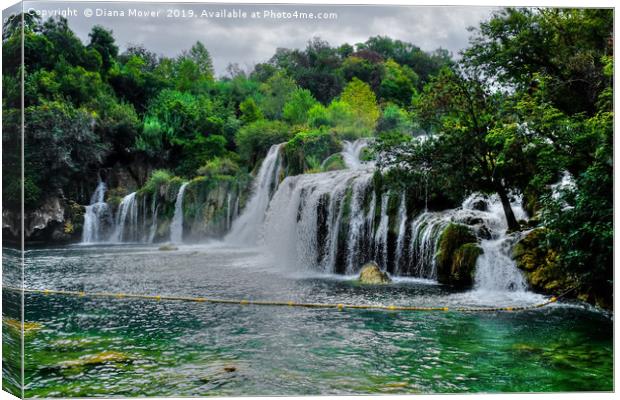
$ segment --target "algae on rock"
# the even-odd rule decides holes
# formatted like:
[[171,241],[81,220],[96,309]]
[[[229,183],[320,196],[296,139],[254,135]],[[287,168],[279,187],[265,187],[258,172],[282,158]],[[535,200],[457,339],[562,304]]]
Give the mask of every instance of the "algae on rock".
[[382,271],[379,267],[375,262],[369,262],[364,265],[361,270],[359,276],[359,283],[366,284],[387,284],[391,282],[391,280],[387,273]]
[[476,261],[482,250],[472,229],[465,225],[453,223],[450,223],[444,230],[439,238],[438,251],[436,255],[437,275],[437,279],[440,283],[463,287],[472,286],[475,271]]

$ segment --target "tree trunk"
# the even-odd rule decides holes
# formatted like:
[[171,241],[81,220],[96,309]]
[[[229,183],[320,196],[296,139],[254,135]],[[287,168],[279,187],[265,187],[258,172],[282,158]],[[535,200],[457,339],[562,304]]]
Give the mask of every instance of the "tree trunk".
[[520,230],[520,226],[516,219],[510,204],[510,200],[509,199],[505,188],[501,184],[497,186],[497,192],[500,198],[505,215],[507,222],[509,232],[510,231],[516,231]]

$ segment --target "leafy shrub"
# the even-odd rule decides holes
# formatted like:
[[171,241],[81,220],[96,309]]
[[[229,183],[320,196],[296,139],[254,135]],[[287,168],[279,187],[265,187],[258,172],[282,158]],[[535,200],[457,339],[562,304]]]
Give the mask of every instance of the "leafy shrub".
[[289,175],[293,175],[311,171],[320,170],[320,161],[341,150],[341,144],[333,133],[326,130],[301,131],[285,144],[285,152],[286,162],[289,169]]
[[251,165],[254,165],[258,159],[264,156],[272,145],[284,142],[290,139],[292,135],[290,128],[287,124],[279,121],[260,120],[243,127],[238,131],[235,137],[235,141],[238,147],[238,151],[242,159],[249,161]]
[[143,192],[147,192],[152,194],[156,193],[161,186],[167,184],[173,177],[170,171],[166,170],[155,170],[151,175],[146,183],[141,190]]
[[203,166],[198,169],[197,172],[199,175],[203,175],[208,177],[227,176],[232,176],[238,173],[240,169],[238,164],[234,161],[229,158],[223,158],[217,157],[210,160]]

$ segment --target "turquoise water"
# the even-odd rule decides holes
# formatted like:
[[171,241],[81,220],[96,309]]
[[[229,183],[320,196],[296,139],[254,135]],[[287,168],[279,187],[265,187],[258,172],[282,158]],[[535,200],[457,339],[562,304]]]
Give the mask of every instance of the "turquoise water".
[[[25,378],[27,397],[118,396],[195,396],[400,393],[607,391],[613,390],[612,319],[584,306],[560,304],[521,313],[490,313],[468,314],[448,312],[431,313],[304,309],[120,299],[99,299],[30,294],[26,298],[26,321],[31,323],[26,337]],[[402,279],[389,286],[360,286],[351,279],[276,268],[257,251],[213,246],[183,247],[177,252],[158,252],[155,247],[142,246],[78,247],[29,251],[25,282],[28,288],[120,292],[147,294],[335,303],[425,305],[518,305],[539,303],[544,297],[532,294],[454,292],[428,281]]]

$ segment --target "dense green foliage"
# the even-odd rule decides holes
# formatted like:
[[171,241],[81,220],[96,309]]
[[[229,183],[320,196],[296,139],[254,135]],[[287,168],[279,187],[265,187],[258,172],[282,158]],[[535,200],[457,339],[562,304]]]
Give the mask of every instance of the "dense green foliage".
[[[299,173],[315,169],[334,151],[340,148],[340,140],[373,135],[378,127],[409,134],[412,124],[410,110],[412,96],[443,66],[451,64],[449,54],[440,50],[429,55],[413,45],[383,37],[372,38],[364,43],[334,47],[316,37],[302,50],[278,49],[273,57],[246,74],[233,64],[227,69],[229,76],[216,78],[208,49],[200,41],[174,58],[158,56],[139,45],[131,45],[123,51],[116,42],[112,30],[95,25],[83,44],[63,18],[42,21],[35,15],[26,14],[24,19],[25,97],[27,123],[25,141],[28,162],[26,166],[26,208],[35,209],[53,192],[85,204],[100,171],[111,168],[123,168],[144,173],[131,172],[139,186],[145,185],[151,170],[164,169],[185,179],[224,171],[233,174],[243,170],[251,171],[265,155],[271,145],[290,141],[289,152],[297,157],[290,169]],[[5,130],[18,132],[20,99],[21,20],[15,19],[5,25],[3,36]],[[5,200],[19,202],[19,187],[6,178]]]

